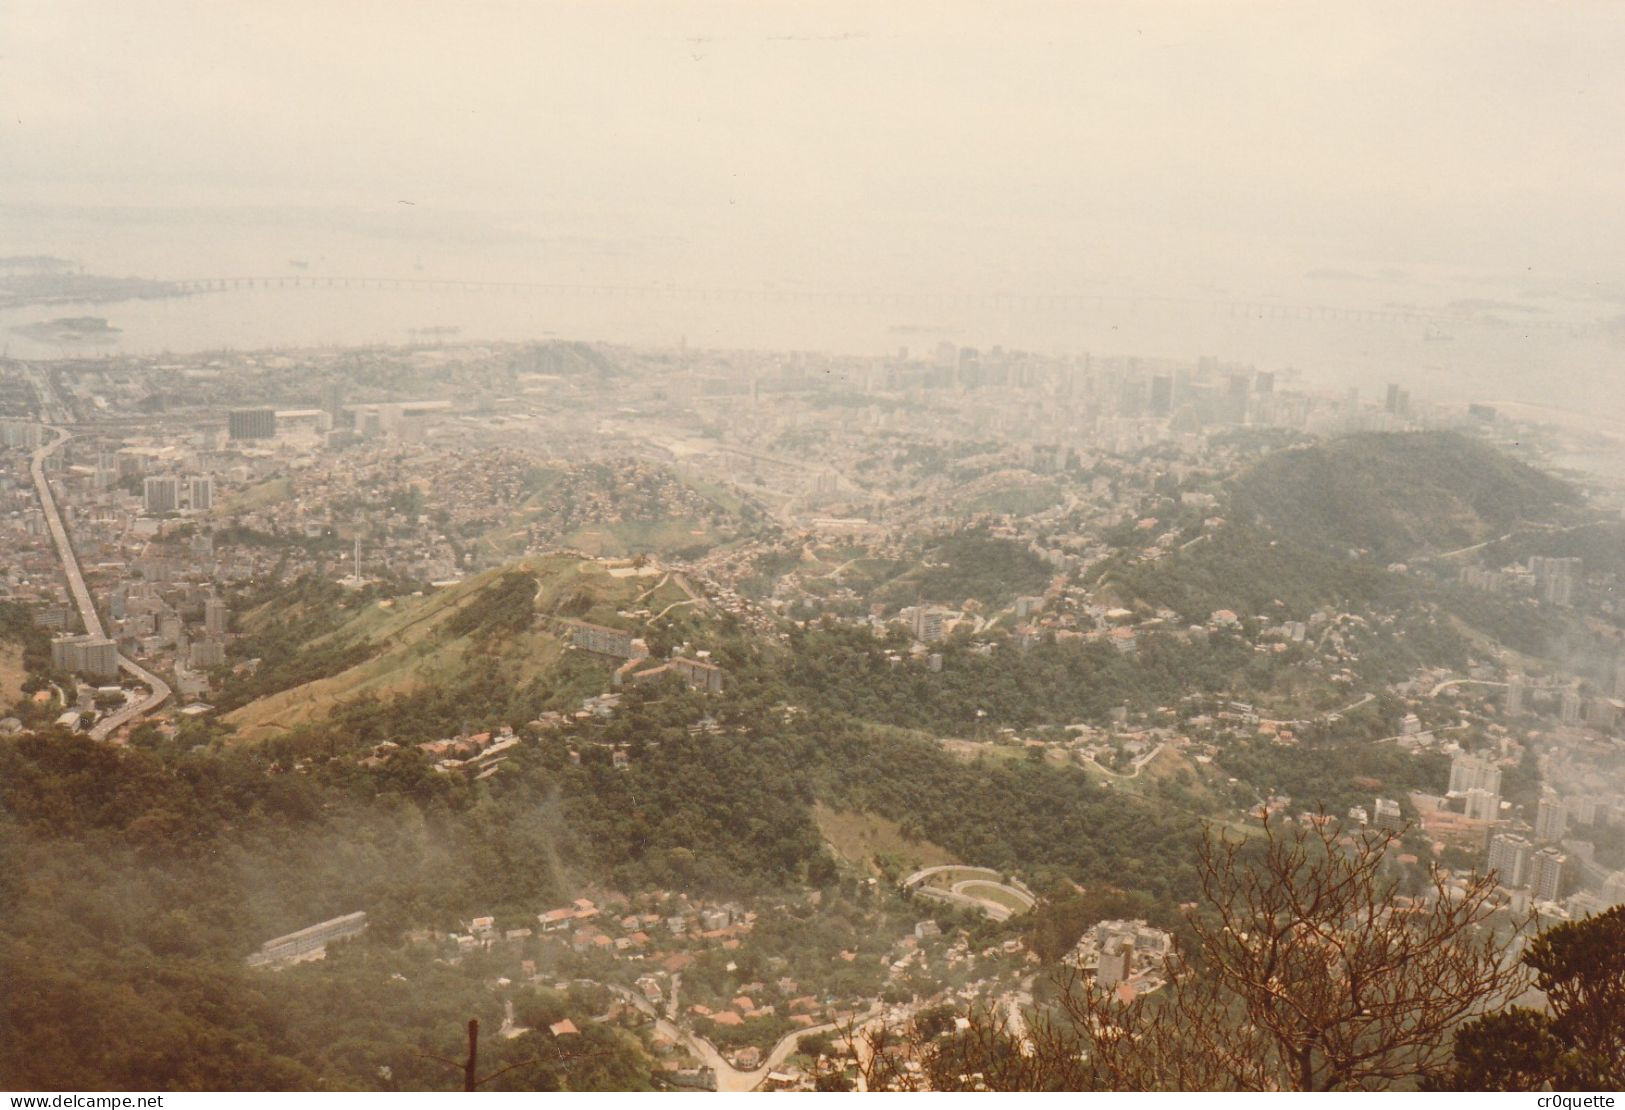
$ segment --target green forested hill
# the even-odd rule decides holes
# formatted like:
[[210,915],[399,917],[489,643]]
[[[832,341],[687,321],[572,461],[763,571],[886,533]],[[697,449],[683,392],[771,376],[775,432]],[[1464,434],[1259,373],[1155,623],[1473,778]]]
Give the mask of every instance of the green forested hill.
[[1384,561],[1400,561],[1426,553],[1436,553],[1494,539],[1521,522],[1550,520],[1580,500],[1570,485],[1534,469],[1489,446],[1450,432],[1357,435],[1271,454],[1240,475],[1231,486],[1231,512],[1235,519],[1262,526],[1311,546],[1340,551],[1363,550]]
[[1447,613],[1519,650],[1539,654],[1558,633],[1549,615],[1532,615],[1514,599],[1441,587],[1428,575],[1394,573],[1386,567],[1483,543],[1489,555],[1513,548],[1493,542],[1514,531],[1556,551],[1567,536],[1598,541],[1586,528],[1556,529],[1547,538],[1537,528],[1577,519],[1580,497],[1573,488],[1494,449],[1453,433],[1362,434],[1270,454],[1231,480],[1225,522],[1167,556],[1154,560],[1115,559],[1102,568],[1096,580],[1126,601],[1173,608],[1185,620],[1201,621],[1216,609],[1302,619],[1318,607],[1363,611],[1373,607],[1403,614],[1408,623]]
[[1339,556],[1297,540],[1282,538],[1262,527],[1230,521],[1202,541],[1159,561],[1109,567],[1101,574],[1100,584],[1119,588],[1128,597],[1171,608],[1187,621],[1202,622],[1216,609],[1227,608],[1240,613],[1272,612],[1303,617],[1321,605],[1371,604],[1391,599],[1404,584],[1380,565]]

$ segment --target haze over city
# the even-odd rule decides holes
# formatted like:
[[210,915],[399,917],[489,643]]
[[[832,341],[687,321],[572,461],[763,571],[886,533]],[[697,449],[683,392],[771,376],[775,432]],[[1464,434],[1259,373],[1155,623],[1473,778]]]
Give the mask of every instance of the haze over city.
[[1625,213],[1625,8],[1601,4],[836,3],[22,0],[0,7],[0,1088],[180,1110],[248,1090],[413,1093],[738,1092],[1223,1092],[1614,1091],[1625,1087]]
[[[1038,5],[715,5],[145,4],[23,3],[4,15],[4,232],[22,250],[55,244],[95,271],[165,278],[282,274],[291,254],[325,273],[861,293],[1077,294],[1373,308],[1398,304],[1464,315],[1489,307],[1514,322],[1593,324],[1621,314],[1619,191],[1625,182],[1618,8],[1608,5],[1363,5],[1330,12],[1274,4]],[[1110,322],[1082,337],[1045,319],[1007,321],[971,314],[976,339],[1029,345],[1110,341]],[[700,321],[714,337],[815,346],[800,320],[759,329],[754,306],[732,305]],[[872,353],[884,338],[834,313],[827,344]],[[1168,346],[1222,341],[1179,319]],[[1591,374],[1595,355],[1563,348],[1558,369]],[[961,325],[937,312],[892,324]],[[1286,343],[1287,357],[1308,361],[1305,343]]]

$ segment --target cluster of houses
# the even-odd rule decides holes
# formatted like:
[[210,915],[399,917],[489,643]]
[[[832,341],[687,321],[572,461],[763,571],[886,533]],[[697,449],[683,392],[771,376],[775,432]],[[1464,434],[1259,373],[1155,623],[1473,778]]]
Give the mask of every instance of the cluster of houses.
[[1125,1002],[1163,986],[1166,965],[1172,950],[1172,937],[1166,932],[1151,926],[1142,919],[1101,921],[1085,931],[1068,958],[1069,963],[1080,970],[1093,971],[1095,984],[1101,989],[1115,991]]
[[[522,738],[508,725],[495,730],[459,735],[416,744],[416,748],[432,760],[435,771],[446,774],[465,773],[477,780],[491,777],[508,757],[505,753],[519,744]],[[386,740],[371,747],[360,760],[361,766],[373,769],[383,766],[403,745]]]
[[669,895],[658,911],[636,912],[623,902],[608,910],[586,897],[537,913],[534,924],[499,928],[494,916],[473,917],[463,932],[447,936],[462,949],[491,948],[503,943],[521,944],[535,938],[561,943],[579,954],[598,952],[619,958],[650,961],[659,972],[678,973],[694,958],[691,951],[676,951],[678,944],[691,948],[716,944],[725,949],[738,949],[740,938],[752,930],[758,915],[735,904],[709,905],[694,903],[682,895]]

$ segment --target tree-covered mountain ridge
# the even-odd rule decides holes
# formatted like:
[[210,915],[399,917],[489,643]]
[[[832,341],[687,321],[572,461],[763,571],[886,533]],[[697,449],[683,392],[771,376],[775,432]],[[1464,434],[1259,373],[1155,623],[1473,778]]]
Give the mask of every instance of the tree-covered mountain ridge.
[[1239,474],[1229,485],[1231,514],[1236,520],[1262,527],[1315,547],[1395,561],[1442,553],[1498,538],[1521,524],[1561,520],[1582,503],[1575,487],[1485,444],[1454,431],[1409,433],[1364,433],[1272,453]]
[[[1156,558],[1121,552],[1094,572],[1093,581],[1108,600],[1132,606],[1170,608],[1189,621],[1202,621],[1217,609],[1303,619],[1319,607],[1352,612],[1410,610],[1438,603],[1461,616],[1461,591],[1440,590],[1470,559],[1494,559],[1512,540],[1583,533],[1587,515],[1581,494],[1572,486],[1490,446],[1454,432],[1362,433],[1270,453],[1214,486],[1219,504],[1197,537]],[[1499,639],[1507,626],[1539,620],[1502,613],[1512,601],[1478,594],[1466,608],[1497,610],[1468,616],[1468,623]],[[1402,573],[1399,565],[1430,574]]]

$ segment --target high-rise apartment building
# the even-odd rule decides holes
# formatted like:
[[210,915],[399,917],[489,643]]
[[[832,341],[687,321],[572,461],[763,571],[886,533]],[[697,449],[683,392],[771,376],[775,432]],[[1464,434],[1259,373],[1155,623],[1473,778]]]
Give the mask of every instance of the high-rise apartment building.
[[114,641],[105,637],[82,636],[60,636],[52,641],[52,665],[90,678],[103,679],[112,679],[118,676],[118,663],[117,648]]
[[1526,685],[1522,676],[1515,674],[1509,678],[1506,703],[1506,712],[1510,715],[1523,713],[1525,707]]
[[146,477],[143,487],[145,512],[151,514],[175,512],[179,508],[180,482],[178,478],[166,476]]
[[1534,853],[1531,859],[1531,895],[1536,902],[1557,901],[1562,895],[1566,856],[1557,848],[1547,847]]
[[228,435],[231,440],[262,439],[274,438],[276,432],[276,410],[265,408],[232,410],[228,415]]
[[188,507],[195,512],[207,512],[212,509],[213,495],[214,490],[212,476],[191,476],[187,481]]
[[1499,819],[1501,800],[1499,793],[1475,787],[1465,792],[1465,815],[1469,820],[1486,821],[1495,821]]
[[206,633],[211,637],[219,637],[225,633],[229,616],[228,604],[221,598],[210,597],[204,601],[204,622]]
[[1129,979],[1132,975],[1134,951],[1134,937],[1113,937],[1103,947],[1099,955],[1095,982],[1104,988],[1112,988]]
[[1496,873],[1500,885],[1510,889],[1522,888],[1528,882],[1530,875],[1530,863],[1534,847],[1523,837],[1508,833],[1495,835],[1491,840],[1487,866],[1489,871]]
[[1564,690],[1561,696],[1559,716],[1562,724],[1566,726],[1574,726],[1580,723],[1583,707],[1583,700],[1577,688],[1570,687]]
[[1534,829],[1536,841],[1545,842],[1558,842],[1567,830],[1567,808],[1562,801],[1554,797],[1547,797],[1539,801]]
[[1501,768],[1487,757],[1463,753],[1452,760],[1448,794],[1463,794],[1476,789],[1499,795],[1501,788]]

